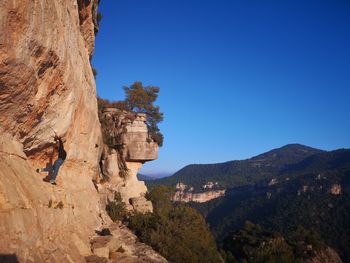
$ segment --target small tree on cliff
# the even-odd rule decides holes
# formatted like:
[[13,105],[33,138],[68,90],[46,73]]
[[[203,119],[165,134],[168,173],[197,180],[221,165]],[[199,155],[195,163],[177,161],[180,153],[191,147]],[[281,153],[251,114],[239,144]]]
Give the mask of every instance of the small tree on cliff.
[[124,88],[126,95],[125,102],[128,110],[147,114],[147,120],[146,122],[150,136],[160,147],[163,143],[163,136],[160,132],[158,125],[163,119],[163,113],[160,112],[160,108],[154,104],[158,96],[159,91],[159,87],[150,86],[144,87],[142,82],[134,82],[130,87],[126,86]]

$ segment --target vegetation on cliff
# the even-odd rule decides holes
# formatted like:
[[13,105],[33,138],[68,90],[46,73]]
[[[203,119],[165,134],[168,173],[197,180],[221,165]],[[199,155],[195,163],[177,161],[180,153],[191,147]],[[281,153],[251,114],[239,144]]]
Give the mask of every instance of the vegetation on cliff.
[[125,214],[125,209],[118,197],[113,201],[109,203],[106,209],[113,220],[121,220],[127,223],[129,227],[134,231],[141,241],[149,245],[167,259],[171,262],[187,263],[200,262],[222,262],[222,259],[216,247],[216,244],[204,219],[198,211],[183,204],[174,205],[170,200],[170,196],[174,193],[171,188],[164,186],[160,186],[155,188],[146,196],[151,200],[154,207],[154,212],[144,214],[140,213],[132,214]]
[[126,205],[122,200],[121,194],[116,192],[114,198],[114,200],[108,200],[108,202],[106,206],[106,210],[108,214],[113,221],[117,221],[117,220],[121,221],[127,218],[128,214],[128,212],[126,208]]
[[130,221],[130,227],[142,241],[150,245],[162,255],[172,262],[222,262],[221,257],[217,250],[215,242],[203,217],[195,210],[183,204],[175,205],[169,200],[173,193],[172,188],[161,186],[155,188],[149,193],[148,198],[152,201],[154,208],[154,214],[137,214],[132,217]]
[[163,119],[163,113],[160,112],[160,107],[155,105],[154,104],[158,96],[159,91],[159,87],[152,86],[148,86],[144,87],[142,82],[135,82],[129,87],[125,86],[124,89],[126,95],[125,104],[127,110],[140,113],[145,113],[147,116],[147,120],[146,122],[150,136],[159,146],[163,146],[163,135],[160,131],[158,125]]
[[[146,113],[146,123],[148,131],[150,138],[158,144],[158,146],[162,146],[163,144],[164,137],[159,128],[158,124],[163,121],[163,114],[160,110],[159,106],[154,105],[154,103],[158,97],[159,87],[151,86],[143,86],[142,82],[134,82],[130,87],[126,86],[124,87],[125,95],[125,100],[117,101],[110,101],[106,99],[98,98],[98,105],[100,120],[103,127],[104,121],[101,112],[106,108],[116,108],[123,111],[139,113]],[[109,140],[107,134],[103,134],[106,142]]]

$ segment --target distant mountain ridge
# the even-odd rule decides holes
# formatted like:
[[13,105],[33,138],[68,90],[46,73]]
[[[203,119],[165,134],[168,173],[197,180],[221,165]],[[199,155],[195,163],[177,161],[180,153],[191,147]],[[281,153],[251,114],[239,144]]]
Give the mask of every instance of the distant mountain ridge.
[[[335,249],[345,262],[350,262],[350,149],[340,149],[332,151],[325,151],[298,144],[291,144],[269,151],[246,160],[214,164],[190,165],[183,168],[170,177],[148,182],[151,186],[157,184],[175,185],[180,182],[185,191],[194,194],[198,192],[206,193],[218,188],[225,188],[225,195],[204,203],[192,202],[188,204],[201,212],[209,225],[218,243],[221,244],[227,235],[242,228],[246,220],[259,224],[268,230],[282,233],[286,238],[291,239],[298,228],[302,227],[306,229],[321,242]],[[204,187],[209,181],[214,187],[209,189]],[[306,245],[310,241],[302,240]]]
[[150,176],[138,173],[137,176],[138,180],[145,181],[154,180],[157,178]]
[[245,160],[237,160],[213,164],[192,164],[184,167],[173,175],[169,177],[158,179],[147,183],[151,186],[157,184],[162,184],[175,186],[178,182],[193,186],[195,191],[198,192],[204,191],[202,186],[209,182],[218,182],[218,186],[223,189],[233,187],[252,184],[265,179],[268,180],[273,176],[277,175],[285,169],[292,165],[297,163],[315,154],[325,152],[324,151],[299,144],[289,144],[279,148],[278,148]]
[[350,262],[350,149],[340,149],[328,152],[322,151],[306,158],[299,162],[287,167],[269,183],[258,183],[254,185],[248,185],[227,189],[225,197],[220,197],[205,203],[192,203],[191,206],[199,210],[206,218],[218,242],[222,241],[231,231],[235,231],[241,228],[246,220],[262,225],[270,230],[280,232],[287,236],[293,235],[293,231],[300,226],[311,231],[317,235],[328,245],[335,248],[345,262]]

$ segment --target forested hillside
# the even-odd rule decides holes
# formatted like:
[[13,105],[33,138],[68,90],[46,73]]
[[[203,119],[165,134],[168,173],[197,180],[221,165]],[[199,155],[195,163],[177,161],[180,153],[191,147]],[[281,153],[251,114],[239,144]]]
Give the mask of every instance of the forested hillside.
[[148,186],[159,185],[169,185],[174,186],[179,182],[193,186],[196,192],[203,191],[202,186],[210,181],[214,182],[218,182],[218,188],[227,188],[245,185],[252,185],[263,180],[268,180],[275,176],[279,175],[283,171],[288,168],[288,166],[295,164],[314,154],[323,152],[323,151],[302,145],[298,144],[290,144],[285,146],[268,152],[246,160],[236,161],[231,161],[223,163],[213,164],[195,164],[189,165],[183,168],[170,177],[163,178],[147,182]]
[[245,221],[248,220],[261,225],[268,230],[280,232],[287,238],[292,238],[295,234],[296,229],[302,227],[319,237],[320,241],[336,249],[346,263],[350,261],[350,150],[339,150],[330,152],[321,152],[309,157],[294,165],[287,167],[280,173],[280,177],[272,184],[256,184],[252,186],[244,186],[228,190],[226,196],[203,204],[191,204],[205,216],[217,241],[221,244],[224,238],[232,231],[237,231],[243,227]]

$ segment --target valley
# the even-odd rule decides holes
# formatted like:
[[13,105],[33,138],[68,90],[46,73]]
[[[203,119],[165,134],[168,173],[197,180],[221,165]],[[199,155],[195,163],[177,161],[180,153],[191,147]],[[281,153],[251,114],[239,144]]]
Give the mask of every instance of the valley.
[[[171,177],[146,182],[153,188],[156,183],[173,185],[177,181],[174,201],[185,201],[192,207],[200,211],[205,218],[220,248],[225,245],[224,241],[229,234],[242,229],[247,221],[257,224],[269,231],[279,233],[287,239],[291,239],[299,227],[306,229],[312,233],[323,246],[334,248],[339,254],[344,262],[349,262],[350,230],[350,149],[341,149],[327,152],[300,145],[288,145],[243,161],[234,161],[222,164],[198,165],[191,165],[184,168]],[[211,190],[199,185],[204,181],[200,176],[204,166],[207,172],[203,175],[206,180],[216,180],[214,185],[216,189],[224,188],[225,194],[208,201],[201,202],[184,198],[189,195],[210,193]],[[191,183],[191,187],[187,186],[184,182]],[[216,171],[211,176],[210,171]],[[181,193],[183,199],[179,198]]]

